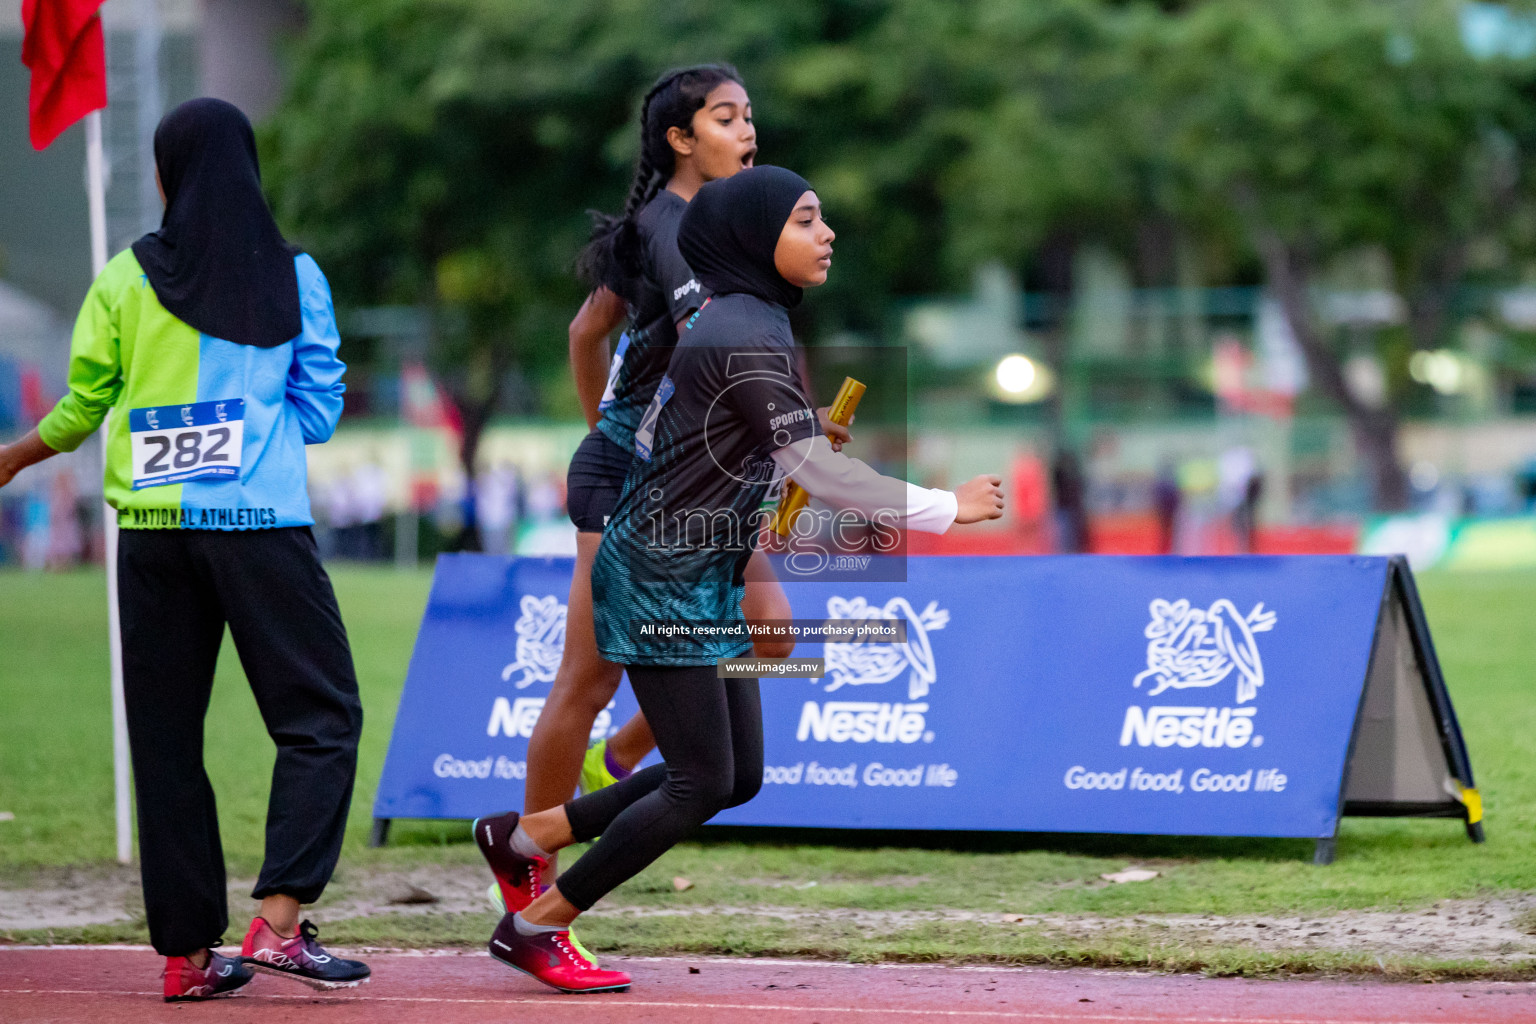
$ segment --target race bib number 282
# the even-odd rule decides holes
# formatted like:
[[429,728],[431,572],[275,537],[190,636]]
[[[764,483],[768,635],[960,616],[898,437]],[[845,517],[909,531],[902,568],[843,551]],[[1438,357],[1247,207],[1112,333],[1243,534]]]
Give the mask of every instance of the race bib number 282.
[[183,405],[134,409],[129,412],[133,490],[203,479],[239,479],[241,465],[244,405],[243,398]]

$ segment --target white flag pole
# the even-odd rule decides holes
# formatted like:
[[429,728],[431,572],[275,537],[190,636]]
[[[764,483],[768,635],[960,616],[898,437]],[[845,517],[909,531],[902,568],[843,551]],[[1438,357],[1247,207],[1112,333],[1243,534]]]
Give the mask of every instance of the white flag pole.
[[[132,856],[132,826],[128,742],[124,693],[117,574],[118,527],[116,513],[110,506],[104,506],[105,560],[108,600],[113,736],[113,752],[117,861],[122,864],[130,864]],[[86,116],[86,172],[91,240],[93,278],[100,275],[107,262],[107,234],[105,204],[105,168],[101,116],[99,109]],[[105,422],[100,432],[104,467],[108,454],[108,429]]]

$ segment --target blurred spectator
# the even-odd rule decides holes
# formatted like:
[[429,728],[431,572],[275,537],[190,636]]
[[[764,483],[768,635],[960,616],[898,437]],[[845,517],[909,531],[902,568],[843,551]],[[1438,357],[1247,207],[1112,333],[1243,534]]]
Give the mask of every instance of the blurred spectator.
[[480,477],[465,480],[465,489],[459,500],[459,516],[460,526],[452,545],[452,550],[467,552],[480,552],[485,550],[478,520],[479,508],[479,492],[482,482]]
[[1052,479],[1055,507],[1055,520],[1058,551],[1065,553],[1080,553],[1088,551],[1088,525],[1086,509],[1086,484],[1077,455],[1070,448],[1062,447],[1057,453],[1052,468]]
[[80,563],[83,550],[83,534],[81,526],[78,492],[73,474],[69,472],[56,472],[49,487],[48,508],[48,528],[45,560],[47,568],[55,570],[68,569]]
[[[1527,461],[1516,471],[1515,478],[1522,509],[1526,513],[1536,512],[1536,458]],[[1438,479],[1438,472],[1434,475]],[[1426,486],[1425,490],[1431,489]]]
[[521,525],[517,535],[516,552],[521,555],[574,555],[576,551],[576,529],[565,514],[565,493],[563,476],[552,471],[529,485],[526,503],[526,521]]
[[20,561],[21,539],[23,535],[24,507],[24,495],[19,494],[10,496],[0,495],[0,565]]
[[1217,461],[1217,499],[1220,511],[1229,517],[1238,550],[1251,552],[1254,526],[1254,508],[1249,506],[1252,483],[1257,473],[1254,455],[1248,447],[1236,446],[1222,452]]
[[388,479],[383,469],[371,461],[358,465],[352,473],[351,492],[353,523],[352,529],[355,537],[353,557],[364,560],[377,560],[384,557],[384,551],[381,522],[388,506]]
[[1158,524],[1158,554],[1173,554],[1175,534],[1182,501],[1182,494],[1173,464],[1165,459],[1160,464],[1153,483],[1153,502]]
[[1242,552],[1253,553],[1256,547],[1257,510],[1262,494],[1264,482],[1262,472],[1255,469],[1248,479],[1243,496],[1233,516],[1234,528]]
[[1245,493],[1248,481],[1255,471],[1255,461],[1252,451],[1246,447],[1238,446],[1225,449],[1220,455],[1217,462],[1217,496],[1222,508],[1234,510],[1241,502]]
[[520,485],[516,467],[504,462],[480,474],[475,491],[476,513],[483,550],[488,553],[502,555],[510,553],[512,536],[517,522]]
[[1025,452],[1015,456],[1011,469],[1008,516],[1012,519],[1022,537],[1023,550],[1033,553],[1044,553],[1050,551],[1050,491],[1043,462],[1034,452]]
[[564,514],[564,505],[563,482],[557,474],[550,472],[533,485],[528,496],[527,507],[529,518],[537,522],[545,522],[558,518]]
[[324,523],[329,540],[324,553],[326,557],[352,557],[352,536],[350,531],[355,522],[351,493],[350,474],[343,473],[337,476],[324,485],[320,492],[321,504],[319,511]]
[[34,488],[25,495],[24,504],[21,549],[21,564],[26,570],[37,571],[46,567],[49,548],[50,516],[49,503],[38,488]]

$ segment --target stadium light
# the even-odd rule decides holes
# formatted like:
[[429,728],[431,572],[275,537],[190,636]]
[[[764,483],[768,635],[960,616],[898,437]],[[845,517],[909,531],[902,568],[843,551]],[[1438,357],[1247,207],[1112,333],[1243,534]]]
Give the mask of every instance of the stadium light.
[[1034,363],[1025,356],[1018,354],[1011,354],[1001,359],[995,370],[995,378],[1000,389],[1010,394],[1022,394],[1028,391],[1037,376]]
[[988,382],[988,390],[995,399],[1009,403],[1020,404],[1038,401],[1050,393],[1053,385],[1053,376],[1047,367],[1020,353],[1010,353],[998,361]]

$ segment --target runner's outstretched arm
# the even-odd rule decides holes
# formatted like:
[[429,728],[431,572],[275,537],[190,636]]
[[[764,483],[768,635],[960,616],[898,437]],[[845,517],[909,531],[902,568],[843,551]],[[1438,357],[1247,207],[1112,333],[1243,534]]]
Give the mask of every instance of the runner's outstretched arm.
[[944,533],[954,523],[966,524],[1001,517],[1004,505],[999,476],[979,475],[955,491],[923,487],[877,473],[865,463],[834,451],[824,435],[797,441],[772,453],[776,463],[812,495],[836,507],[852,509],[868,516],[895,510],[905,521],[902,525],[921,532]]

